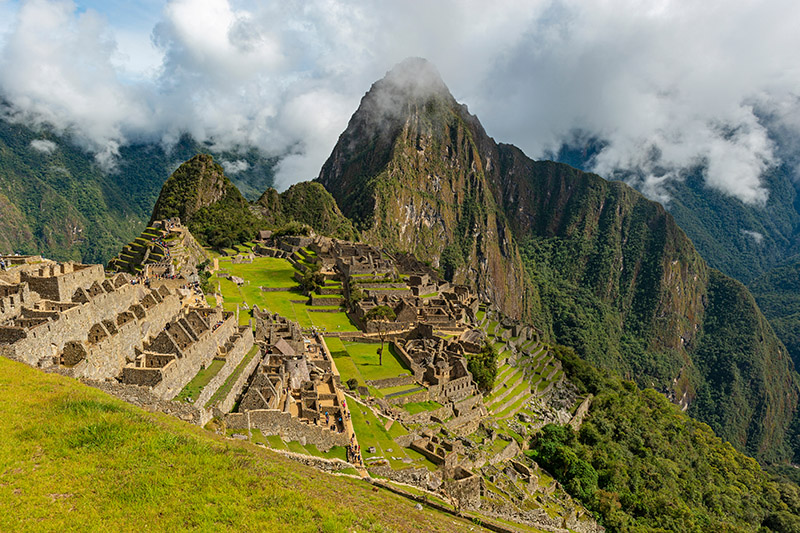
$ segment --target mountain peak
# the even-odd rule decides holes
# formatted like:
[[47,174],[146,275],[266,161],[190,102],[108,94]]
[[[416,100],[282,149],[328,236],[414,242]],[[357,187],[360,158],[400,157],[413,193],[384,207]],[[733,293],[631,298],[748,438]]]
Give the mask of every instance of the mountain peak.
[[383,79],[376,83],[373,87],[390,89],[394,92],[401,92],[412,98],[424,98],[437,95],[450,95],[449,90],[437,69],[432,63],[422,57],[410,57],[400,62],[388,72]]

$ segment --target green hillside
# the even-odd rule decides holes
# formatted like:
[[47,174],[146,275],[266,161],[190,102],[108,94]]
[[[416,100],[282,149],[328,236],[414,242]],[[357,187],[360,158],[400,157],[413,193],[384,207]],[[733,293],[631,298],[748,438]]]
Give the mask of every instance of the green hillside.
[[570,378],[584,390],[596,393],[590,411],[579,431],[574,431],[568,426],[548,425],[534,438],[531,455],[558,478],[567,490],[595,512],[610,531],[742,532],[761,531],[797,532],[800,527],[800,488],[792,483],[771,479],[756,462],[717,437],[708,426],[689,417],[652,389],[640,390],[632,383],[599,373],[568,350],[558,349],[558,354]]
[[258,230],[264,225],[263,221],[251,213],[248,202],[225,174],[223,169],[209,154],[199,154],[181,165],[164,184],[152,212],[150,223],[159,220],[178,217],[182,222],[202,244],[218,248],[228,247],[251,239]]
[[375,492],[363,481],[325,474],[248,444],[227,440],[164,415],[147,413],[68,378],[47,374],[0,357],[0,450],[0,528],[4,531],[141,531],[144,526],[152,530],[253,531],[450,531],[475,527],[427,509],[418,512],[412,502],[383,491]]
[[800,258],[796,257],[777,267],[752,282],[749,287],[765,315],[769,320],[777,335],[785,345],[793,360],[796,369],[800,370]]
[[[133,143],[120,147],[114,170],[104,171],[97,163],[93,154],[81,148],[77,140],[66,134],[60,135],[45,127],[35,129],[0,119],[0,253],[15,251],[42,255],[59,260],[75,260],[94,263],[106,263],[123,243],[130,241],[144,229],[163,183],[178,164],[201,152],[209,152],[210,148],[184,136],[168,149],[159,143]],[[231,175],[239,188],[253,200],[271,185],[277,158],[266,159],[254,150],[235,150],[214,152],[221,161],[237,161],[246,169]]]
[[271,227],[280,227],[293,222],[297,222],[309,225],[318,233],[335,237],[345,240],[357,240],[357,234],[350,220],[343,215],[331,194],[317,182],[301,182],[293,185],[281,194],[274,189],[267,189],[254,204],[255,209],[260,213]]

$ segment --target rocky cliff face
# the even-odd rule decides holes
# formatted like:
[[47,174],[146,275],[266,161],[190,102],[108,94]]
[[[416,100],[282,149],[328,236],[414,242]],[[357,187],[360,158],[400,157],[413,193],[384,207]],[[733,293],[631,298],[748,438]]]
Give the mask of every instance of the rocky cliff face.
[[[693,412],[711,424],[719,434],[757,456],[776,461],[789,456],[786,432],[797,406],[797,381],[790,360],[753,302],[726,284],[728,279],[709,268],[665,209],[622,183],[610,182],[561,164],[532,161],[516,147],[495,143],[466,108],[455,101],[433,67],[422,59],[403,61],[367,92],[318,177],[368,242],[391,249],[411,252],[442,268],[447,278],[472,285],[509,315],[530,320],[559,342],[577,347],[584,357],[636,379],[641,384],[658,388],[686,407],[696,398]],[[721,301],[732,301],[749,325],[740,340],[749,348],[738,350],[726,339],[737,322]],[[753,386],[718,387],[726,374]]]

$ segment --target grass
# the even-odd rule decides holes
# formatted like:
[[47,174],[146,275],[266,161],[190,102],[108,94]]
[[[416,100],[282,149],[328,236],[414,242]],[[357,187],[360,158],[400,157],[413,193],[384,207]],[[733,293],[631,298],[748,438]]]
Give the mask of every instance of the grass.
[[410,373],[410,370],[403,364],[392,346],[387,343],[384,347],[382,364],[379,364],[379,357],[376,351],[380,348],[379,344],[362,343],[352,342],[345,342],[344,345],[363,381],[385,379],[394,377],[404,374]]
[[206,407],[213,405],[218,402],[222,401],[228,394],[231,390],[234,384],[247,365],[259,352],[259,345],[255,344],[251,349],[237,366],[224,383],[207,402]]
[[198,373],[178,394],[174,399],[177,401],[185,401],[189,398],[196,400],[205,387],[217,374],[224,365],[225,361],[215,359],[207,368],[201,369]]
[[144,525],[151,530],[346,532],[351,531],[450,531],[467,529],[469,523],[428,509],[417,511],[413,503],[384,491],[373,492],[371,486],[351,478],[330,476],[248,443],[228,440],[162,414],[148,413],[63,376],[47,374],[0,357],[0,473],[0,531],[141,531]]
[[426,411],[435,411],[443,406],[437,402],[433,401],[424,401],[422,402],[413,402],[402,405],[404,409],[411,414],[417,414]]
[[[348,399],[354,429],[365,461],[375,457],[382,457],[388,461],[394,469],[406,468],[411,465],[403,463],[402,459],[408,457],[404,449],[392,439],[398,437],[385,429],[385,419],[376,417],[370,408]],[[369,447],[375,447],[376,451],[373,455],[367,451]],[[391,427],[398,426],[403,429],[396,423]],[[400,459],[392,459],[396,456]]]
[[[299,291],[298,284],[292,277],[296,271],[286,259],[263,257],[256,257],[252,263],[234,264],[229,261],[220,260],[220,272],[211,278],[211,284],[215,287],[219,285],[223,298],[223,308],[228,311],[235,311],[237,304],[247,303],[251,309],[254,305],[285,317],[296,322],[303,328],[315,327],[329,331],[340,331],[345,332],[358,331],[345,312],[328,313],[309,312],[310,307],[306,305],[308,298]],[[248,282],[240,287],[221,276],[228,275],[239,276]],[[273,292],[261,291],[261,286],[276,289],[286,289]],[[248,321],[240,315],[240,322],[243,326]]]

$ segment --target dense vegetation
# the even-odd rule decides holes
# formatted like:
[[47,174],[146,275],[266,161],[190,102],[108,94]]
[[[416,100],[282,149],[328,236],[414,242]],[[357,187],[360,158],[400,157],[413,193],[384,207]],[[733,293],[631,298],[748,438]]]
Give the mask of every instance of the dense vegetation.
[[[786,418],[790,406],[796,406],[798,397],[797,385],[800,381],[794,372],[786,350],[774,336],[762,336],[761,332],[769,329],[764,318],[756,307],[753,298],[742,284],[712,270],[708,294],[707,318],[698,339],[694,359],[705,380],[705,386],[699,389],[697,398],[690,408],[690,414],[708,423],[720,435],[731,441],[741,450],[770,462],[776,462],[789,457],[800,450],[800,442],[792,440],[787,432],[787,439],[772,439],[770,433],[789,427],[791,420]],[[744,430],[754,418],[763,423],[749,431]],[[764,443],[772,441],[772,445],[768,447]]]
[[[669,197],[665,205],[709,265],[745,283],[749,283],[798,251],[797,237],[800,232],[800,212],[798,208],[798,188],[800,184],[793,176],[794,169],[785,162],[762,173],[761,183],[770,193],[765,205],[747,204],[734,197],[707,186],[700,166],[685,175],[683,179],[666,181],[663,190]],[[582,139],[571,146],[562,146],[558,152],[550,155],[556,160],[584,170],[590,167],[591,159],[604,147],[595,139]],[[641,191],[645,182],[637,175],[619,173],[605,177],[609,179],[620,179]]]
[[248,203],[235,186],[225,175],[222,167],[213,160],[212,155],[200,154],[181,165],[164,184],[151,216],[151,222],[175,217],[179,217],[197,239],[203,244],[217,248],[227,247],[252,239],[256,232],[265,226],[264,221],[251,213]]
[[[144,228],[162,184],[177,164],[208,148],[185,136],[168,149],[158,143],[135,143],[121,147],[114,170],[106,171],[98,165],[93,154],[81,148],[78,142],[67,134],[59,134],[46,127],[35,129],[0,118],[0,252],[14,251],[41,254],[54,259],[104,263],[117,252],[122,244],[131,240]],[[257,188],[259,193],[272,184],[273,168],[277,160],[264,158],[250,149],[241,154],[235,149],[218,154],[222,158],[246,162],[247,168],[233,175],[236,183],[251,193]]]
[[751,283],[749,287],[764,314],[770,322],[777,335],[784,344],[792,357],[796,369],[800,371],[800,257],[796,257],[786,263],[775,268]]
[[267,189],[255,203],[254,206],[266,221],[268,226],[279,228],[291,223],[299,223],[306,224],[320,234],[332,236],[344,240],[357,240],[357,234],[351,221],[342,214],[333,197],[317,182],[302,182],[294,185],[282,193],[278,193],[274,188]]
[[481,392],[486,393],[490,392],[493,388],[498,371],[498,365],[497,363],[498,355],[497,351],[491,343],[486,342],[480,352],[475,354],[467,353],[468,369]]
[[547,425],[534,439],[530,454],[562,483],[565,488],[595,513],[601,522],[612,531],[670,531],[693,532],[722,531],[753,531],[763,527],[762,531],[791,532],[800,531],[800,489],[792,483],[770,479],[757,463],[717,437],[707,425],[694,420],[652,389],[640,390],[634,383],[601,373],[583,361],[570,348],[558,347],[555,351],[570,378],[583,391],[595,394],[589,414],[577,433],[568,426]]

